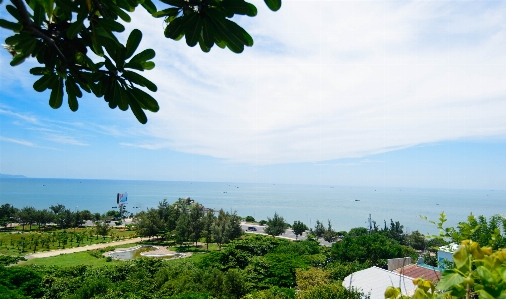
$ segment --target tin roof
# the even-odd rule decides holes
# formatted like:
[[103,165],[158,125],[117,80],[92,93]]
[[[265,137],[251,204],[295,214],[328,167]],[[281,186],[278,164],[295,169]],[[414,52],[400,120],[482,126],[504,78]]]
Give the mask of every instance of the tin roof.
[[432,280],[435,284],[439,281],[441,277],[441,273],[435,269],[431,269],[423,267],[413,264],[400,268],[394,271],[397,273],[402,274],[408,277],[414,278],[418,278],[423,277],[421,278]]
[[416,287],[413,283],[413,278],[402,275],[376,267],[372,267],[354,273],[346,277],[343,281],[342,285],[346,288],[352,288],[354,289],[370,295],[370,299],[384,299],[384,293],[388,286],[400,287],[403,294],[413,294]]

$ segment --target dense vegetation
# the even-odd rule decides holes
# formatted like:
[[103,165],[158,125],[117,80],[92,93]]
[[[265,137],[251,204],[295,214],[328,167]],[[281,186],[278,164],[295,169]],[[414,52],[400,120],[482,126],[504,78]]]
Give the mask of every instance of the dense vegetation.
[[225,212],[221,209],[217,213],[213,210],[204,208],[201,204],[195,202],[189,198],[183,199],[179,198],[175,203],[170,204],[164,199],[158,206],[139,213],[135,216],[136,230],[139,236],[160,236],[180,245],[186,242],[193,242],[196,244],[201,239],[206,243],[215,242],[221,245],[241,236],[243,233],[240,224],[241,218],[234,213]]
[[439,235],[433,236],[437,241],[446,240],[461,244],[453,254],[453,263],[443,272],[441,280],[436,284],[429,280],[418,278],[413,281],[417,287],[413,296],[408,296],[401,294],[400,289],[392,286],[385,289],[385,298],[392,299],[402,299],[406,298],[418,299],[461,298],[502,299],[506,298],[506,251],[504,247],[506,239],[506,218],[499,215],[492,216],[489,221],[483,216],[476,217],[471,214],[466,222],[460,222],[456,228],[442,226],[446,221],[446,215],[442,213],[437,223],[432,221],[440,230]]
[[331,250],[321,246],[314,240],[293,242],[261,235],[254,235],[242,238],[223,245],[222,250],[203,255],[198,259],[183,259],[171,261],[144,258],[104,267],[76,266],[63,268],[50,266],[14,267],[2,268],[0,285],[6,298],[171,298],[241,298],[249,294],[251,298],[295,298],[295,287],[301,285],[304,289],[297,298],[317,298],[315,294],[325,293],[333,296],[360,297],[355,293],[350,293],[339,285],[339,280],[361,266],[357,264],[347,266],[331,259]]
[[[241,219],[238,215],[207,209],[190,199],[180,199],[171,205],[165,199],[157,207],[138,213],[131,229],[138,235],[156,237],[153,242],[182,250],[191,250],[195,253],[187,259],[166,260],[141,258],[130,261],[107,262],[101,254],[111,248],[76,254],[75,263],[67,261],[61,266],[46,266],[50,263],[32,264],[4,267],[23,258],[10,256],[0,256],[0,292],[3,298],[167,298],[175,299],[252,298],[278,299],[289,298],[363,298],[368,296],[342,288],[342,280],[351,273],[373,266],[386,268],[388,258],[411,256],[415,260],[421,252],[427,257],[440,246],[453,242],[463,242],[464,246],[459,249],[454,269],[446,271],[440,284],[436,286],[431,282],[421,279],[414,298],[429,298],[451,293],[456,299],[469,294],[480,294],[480,298],[499,298],[503,292],[504,279],[506,254],[504,250],[506,221],[502,216],[494,216],[489,219],[471,216],[455,228],[442,228],[446,219],[444,213],[437,224],[442,233],[429,239],[417,231],[407,234],[400,223],[392,220],[381,228],[375,224],[369,229],[360,227],[345,231],[335,232],[329,220],[326,227],[319,220],[311,230],[302,222],[296,220],[291,228],[297,236],[305,234],[305,240],[292,241],[273,237],[282,233],[289,226],[277,212],[265,222],[268,226],[265,231],[271,235],[243,234],[240,224]],[[98,240],[111,232],[102,220],[94,227],[89,229]],[[14,235],[26,236],[50,234],[47,226],[35,226],[35,232]],[[400,298],[401,294],[394,288],[389,288],[385,294],[389,298]],[[87,257],[102,262],[85,265],[81,261]],[[329,247],[320,245],[321,238],[334,243]],[[77,233],[67,229],[66,234]]]

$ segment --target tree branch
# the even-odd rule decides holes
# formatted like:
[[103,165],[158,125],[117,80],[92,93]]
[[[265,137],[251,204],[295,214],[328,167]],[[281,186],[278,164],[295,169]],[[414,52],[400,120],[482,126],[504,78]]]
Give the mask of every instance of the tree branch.
[[61,57],[64,62],[68,64],[67,60],[56,44],[56,42],[50,37],[40,31],[38,27],[34,25],[33,21],[31,19],[23,0],[11,0],[11,1],[19,12],[22,25],[25,30],[29,32],[36,37],[40,38],[49,45],[53,47],[58,53]]
[[105,17],[105,13],[103,7],[99,1],[100,0],[93,0],[93,2],[96,7],[96,8],[100,13],[103,17]]

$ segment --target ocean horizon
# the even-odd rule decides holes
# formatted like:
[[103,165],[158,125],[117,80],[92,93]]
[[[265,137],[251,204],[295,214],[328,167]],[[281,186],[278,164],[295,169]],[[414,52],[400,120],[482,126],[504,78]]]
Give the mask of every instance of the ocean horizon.
[[110,180],[86,179],[23,178],[0,178],[0,204],[9,203],[18,208],[32,206],[38,209],[48,208],[52,205],[61,204],[72,210],[87,210],[103,213],[116,207],[116,194],[128,192],[127,210],[134,213],[156,207],[164,198],[171,204],[179,198],[190,197],[206,207],[214,209],[223,209],[230,212],[236,211],[239,216],[252,216],[257,220],[267,219],[276,212],[288,222],[301,221],[313,228],[318,219],[326,226],[329,219],[336,231],[348,230],[354,227],[367,227],[369,214],[381,229],[385,220],[388,227],[391,219],[402,224],[406,233],[417,230],[424,234],[437,234],[437,227],[425,220],[421,219],[420,214],[436,221],[443,210],[448,216],[447,226],[453,226],[462,221],[466,221],[469,214],[489,216],[497,214],[506,215],[506,190],[449,189],[408,188],[356,186],[283,184],[171,181]]

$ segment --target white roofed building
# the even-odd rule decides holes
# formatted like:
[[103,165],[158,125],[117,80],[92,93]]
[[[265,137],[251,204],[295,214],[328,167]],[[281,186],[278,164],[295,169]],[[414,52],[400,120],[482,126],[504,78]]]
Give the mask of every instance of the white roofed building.
[[384,293],[388,286],[400,287],[402,294],[408,295],[412,295],[417,287],[413,283],[413,278],[412,278],[396,273],[376,267],[372,267],[354,273],[348,276],[344,279],[342,284],[345,288],[349,289],[353,288],[355,290],[360,291],[367,295],[370,294],[370,299],[384,299]]

